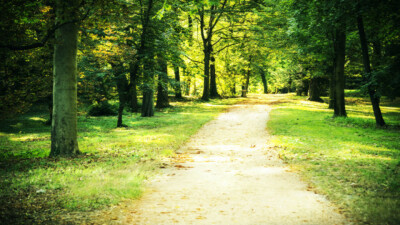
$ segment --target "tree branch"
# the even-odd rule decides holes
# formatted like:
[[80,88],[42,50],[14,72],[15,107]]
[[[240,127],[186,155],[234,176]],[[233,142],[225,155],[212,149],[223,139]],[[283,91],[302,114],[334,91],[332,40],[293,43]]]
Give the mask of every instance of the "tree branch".
[[217,18],[214,23],[210,28],[211,31],[214,27],[215,27],[222,15],[224,11],[225,6],[227,2],[227,0],[223,0],[225,1],[223,3],[220,11],[221,11],[217,17]]
[[233,43],[228,45],[227,45],[220,49],[216,51],[215,50],[215,54],[217,54],[227,48],[234,45],[241,44],[239,43]]

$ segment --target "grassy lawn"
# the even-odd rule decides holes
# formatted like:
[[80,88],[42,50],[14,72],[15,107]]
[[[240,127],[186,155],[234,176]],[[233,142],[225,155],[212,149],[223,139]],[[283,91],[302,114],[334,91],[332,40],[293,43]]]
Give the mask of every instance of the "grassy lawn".
[[155,118],[143,118],[138,114],[127,113],[124,117],[124,122],[129,128],[116,128],[116,117],[86,117],[82,111],[78,121],[78,140],[80,149],[84,154],[75,158],[47,158],[50,150],[50,127],[42,125],[47,117],[45,110],[32,112],[14,119],[0,122],[0,221],[10,224],[51,223],[57,223],[58,217],[66,212],[87,211],[118,203],[124,200],[139,197],[143,188],[142,182],[156,173],[163,164],[163,159],[173,156],[175,151],[193,134],[205,123],[209,121],[230,105],[241,99],[226,99],[222,100],[213,100],[207,103],[197,102],[172,102],[173,107],[156,112]]
[[324,194],[341,209],[347,215],[355,219],[356,223],[379,224],[400,224],[400,100],[393,101],[383,100],[382,107],[384,118],[389,126],[384,129],[376,129],[372,109],[367,98],[353,97],[347,98],[346,108],[349,117],[332,119],[333,111],[326,108],[327,104],[307,101],[305,97],[298,97],[290,95],[271,96],[271,98],[279,98],[273,106],[268,124],[268,129],[273,136],[271,141],[279,150],[280,157],[294,169],[300,172],[304,178],[316,192]]

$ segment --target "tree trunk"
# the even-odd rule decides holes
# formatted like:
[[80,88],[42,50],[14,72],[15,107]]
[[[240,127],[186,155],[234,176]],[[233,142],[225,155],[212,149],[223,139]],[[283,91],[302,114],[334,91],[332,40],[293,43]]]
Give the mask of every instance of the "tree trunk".
[[265,73],[263,69],[260,69],[260,75],[262,80],[263,86],[264,94],[267,94],[268,92],[268,87]]
[[234,83],[232,83],[231,88],[231,93],[234,95],[236,95],[236,84]]
[[[367,41],[364,29],[363,20],[361,15],[360,14],[357,18],[358,27],[359,33],[362,52],[363,57],[364,71],[365,73],[364,78],[368,83],[369,81],[371,70],[370,63],[368,50]],[[368,85],[368,91],[373,109],[374,114],[377,126],[385,126],[385,123],[380,109],[379,102],[380,104],[380,99],[376,94],[376,90],[370,85]]]
[[179,99],[182,98],[181,84],[180,81],[180,73],[179,68],[178,66],[174,66],[175,82],[176,82],[175,87],[175,97]]
[[129,88],[130,104],[130,108],[132,112],[136,112],[139,110],[137,92],[137,81],[139,69],[139,62],[135,62],[130,64],[130,79]]
[[168,92],[168,68],[167,63],[165,60],[165,59],[160,58],[159,63],[160,69],[161,69],[159,74],[158,76],[158,80],[157,95],[156,108],[165,108],[171,106],[169,105]]
[[[77,54],[78,26],[77,22],[68,23],[56,30],[55,35],[54,67],[53,98],[53,114],[51,136],[51,149],[50,156],[67,156],[76,155],[80,153],[77,140],[77,65],[76,58]],[[66,1],[56,0],[56,22],[59,24],[78,19],[78,8],[80,1],[76,0]]]
[[215,59],[212,55],[211,59],[210,70],[210,97],[213,98],[218,98],[221,96],[218,93],[217,89],[216,78],[215,61]]
[[144,66],[144,71],[146,74],[144,75],[143,92],[143,100],[141,114],[142,117],[150,117],[154,116],[154,74],[153,67],[152,63],[153,57],[149,57],[148,59],[145,59]]
[[319,102],[323,102],[323,101],[320,96],[321,92],[320,88],[321,82],[319,77],[313,77],[310,79],[309,88],[309,96],[308,100],[313,101]]
[[[154,0],[149,0],[147,4],[147,10],[144,16],[144,19],[142,23],[143,28],[141,38],[141,45],[138,53],[139,57],[139,62],[143,62],[143,71],[144,75],[143,84],[143,98],[141,112],[141,117],[150,117],[154,116],[154,66],[153,68],[154,60],[154,35],[150,24],[152,16],[153,1]],[[143,55],[146,54],[146,56]]]
[[209,82],[210,78],[209,74],[210,70],[209,71],[210,65],[209,67],[210,61],[210,56],[211,52],[209,49],[208,43],[206,47],[205,45],[204,56],[204,82],[203,91],[202,100],[207,101],[209,100],[209,93],[210,95],[209,86],[210,88]]
[[341,116],[345,117],[347,116],[345,108],[345,98],[344,94],[345,80],[344,72],[345,58],[345,45],[346,41],[345,26],[343,26],[336,28],[336,37],[334,41],[335,47],[335,60],[336,58],[335,67],[335,99],[334,116]]
[[128,95],[129,91],[128,81],[124,73],[122,62],[117,64],[111,63],[113,70],[114,75],[117,86],[117,90],[119,99],[119,105],[118,112],[117,127],[125,127],[127,126],[123,124],[122,119],[123,115],[123,111],[128,99]]
[[250,67],[247,71],[246,80],[245,87],[246,93],[248,93],[249,87],[250,73],[251,75]]
[[146,85],[147,87],[146,86],[143,90],[143,103],[141,112],[141,116],[144,117],[150,117],[154,116],[154,98],[153,96],[154,92],[152,88]]
[[328,108],[333,110],[336,103],[335,102],[335,94],[336,96],[335,89],[335,71],[336,65],[335,67],[336,62],[335,61],[337,60],[333,60],[333,69],[332,67],[331,72],[329,78],[329,104]]
[[246,74],[245,75],[245,82],[242,86],[242,92],[241,97],[247,97],[249,83],[250,73],[250,69],[248,69]]
[[186,81],[184,83],[184,92],[186,96],[190,95],[190,94],[191,78],[186,69],[184,68],[183,67],[183,72],[184,76],[186,79]]

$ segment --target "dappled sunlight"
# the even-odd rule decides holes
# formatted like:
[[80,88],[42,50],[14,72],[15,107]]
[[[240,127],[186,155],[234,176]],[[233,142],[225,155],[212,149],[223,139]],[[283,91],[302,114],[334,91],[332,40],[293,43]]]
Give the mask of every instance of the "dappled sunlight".
[[388,112],[393,112],[400,113],[400,109],[399,107],[395,107],[381,106],[382,111],[387,113]]
[[46,119],[39,117],[30,117],[29,120],[36,121],[46,122]]
[[17,136],[13,136],[9,138],[9,140],[19,142],[32,142],[37,141],[50,140],[50,134],[46,135],[26,134],[28,135]]

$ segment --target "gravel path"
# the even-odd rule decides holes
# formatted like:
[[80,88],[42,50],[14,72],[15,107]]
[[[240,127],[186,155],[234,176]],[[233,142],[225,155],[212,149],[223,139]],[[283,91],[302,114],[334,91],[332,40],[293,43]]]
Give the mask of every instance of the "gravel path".
[[116,208],[120,213],[110,221],[102,221],[107,224],[227,224],[247,224],[251,225],[268,224],[348,224],[344,217],[336,211],[324,197],[307,190],[307,185],[302,182],[296,173],[288,172],[287,167],[274,155],[272,150],[268,148],[268,134],[266,130],[266,124],[270,107],[263,102],[265,97],[252,97],[245,104],[233,106],[228,112],[222,114],[215,120],[205,125],[179,152],[179,156],[172,165],[164,169],[163,173],[155,179],[149,182],[147,191],[141,199],[125,206],[123,210]]

